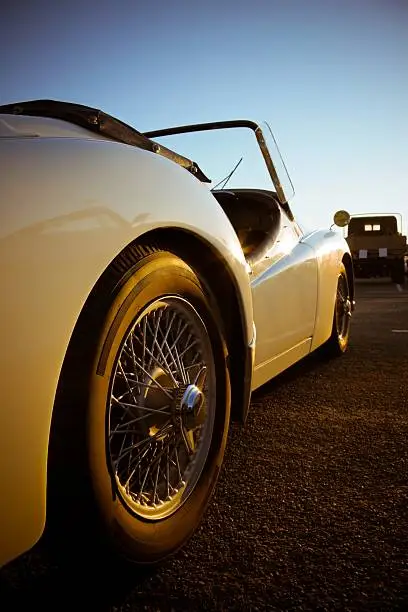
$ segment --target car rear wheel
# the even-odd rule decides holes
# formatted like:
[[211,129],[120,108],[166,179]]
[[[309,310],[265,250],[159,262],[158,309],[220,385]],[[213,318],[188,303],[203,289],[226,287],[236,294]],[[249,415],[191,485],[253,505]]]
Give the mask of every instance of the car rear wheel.
[[[88,380],[67,403],[76,406],[76,423],[84,449],[78,448],[78,439],[71,441],[65,462],[72,465],[70,480],[72,488],[67,496],[66,479],[59,480],[59,500],[63,494],[67,507],[76,507],[73,513],[64,511],[65,518],[64,533],[70,532],[78,545],[90,552],[112,552],[121,558],[138,563],[155,563],[173,553],[187,541],[201,520],[214,488],[222,462],[229,423],[230,397],[226,347],[214,297],[185,261],[168,252],[156,252],[143,259],[123,277],[104,307],[103,316],[95,312],[102,322],[93,343],[90,337],[85,352],[92,362]],[[83,492],[83,513],[77,504],[79,491]],[[63,385],[69,390],[69,380]]]

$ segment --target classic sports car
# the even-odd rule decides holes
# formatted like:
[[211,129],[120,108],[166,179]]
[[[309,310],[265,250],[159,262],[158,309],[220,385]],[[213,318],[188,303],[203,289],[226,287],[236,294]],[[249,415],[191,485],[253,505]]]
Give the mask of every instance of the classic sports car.
[[[98,110],[70,103],[41,100],[0,106],[1,214],[0,237],[0,383],[2,402],[0,421],[0,565],[28,550],[44,534],[58,551],[78,550],[141,563],[157,563],[183,545],[197,527],[213,491],[222,462],[230,419],[245,421],[252,391],[322,345],[334,355],[346,351],[354,299],[353,267],[348,246],[340,233],[327,228],[306,233],[295,220],[260,127],[251,121],[231,121],[142,133]],[[275,188],[270,189],[226,188],[231,172],[221,188],[211,188],[198,163],[162,145],[168,136],[230,129],[250,130]],[[339,226],[347,224],[347,213],[334,218]]]

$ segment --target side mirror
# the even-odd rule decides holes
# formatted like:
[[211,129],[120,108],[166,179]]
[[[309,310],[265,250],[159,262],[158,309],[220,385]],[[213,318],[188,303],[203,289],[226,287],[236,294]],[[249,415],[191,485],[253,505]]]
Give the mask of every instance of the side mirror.
[[335,213],[333,218],[334,224],[335,225],[342,228],[348,225],[350,221],[350,214],[346,211],[344,210],[340,210]]

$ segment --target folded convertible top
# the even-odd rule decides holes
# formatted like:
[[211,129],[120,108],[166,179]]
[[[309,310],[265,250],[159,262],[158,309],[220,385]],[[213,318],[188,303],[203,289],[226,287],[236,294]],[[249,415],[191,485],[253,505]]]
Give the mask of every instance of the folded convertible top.
[[0,113],[7,114],[26,115],[51,118],[63,120],[111,138],[116,141],[143,149],[163,156],[175,162],[188,170],[202,182],[211,182],[203,173],[195,162],[153,141],[129,125],[98,109],[74,103],[51,100],[34,100],[2,105],[0,107]]

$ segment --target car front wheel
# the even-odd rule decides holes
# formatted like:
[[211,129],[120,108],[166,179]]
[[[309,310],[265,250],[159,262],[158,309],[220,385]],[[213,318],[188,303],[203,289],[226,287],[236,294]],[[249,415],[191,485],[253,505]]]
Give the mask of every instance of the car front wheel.
[[352,309],[348,279],[346,270],[344,264],[341,265],[338,275],[335,301],[331,335],[326,344],[327,353],[332,356],[341,355],[347,350],[349,342],[350,328]]

